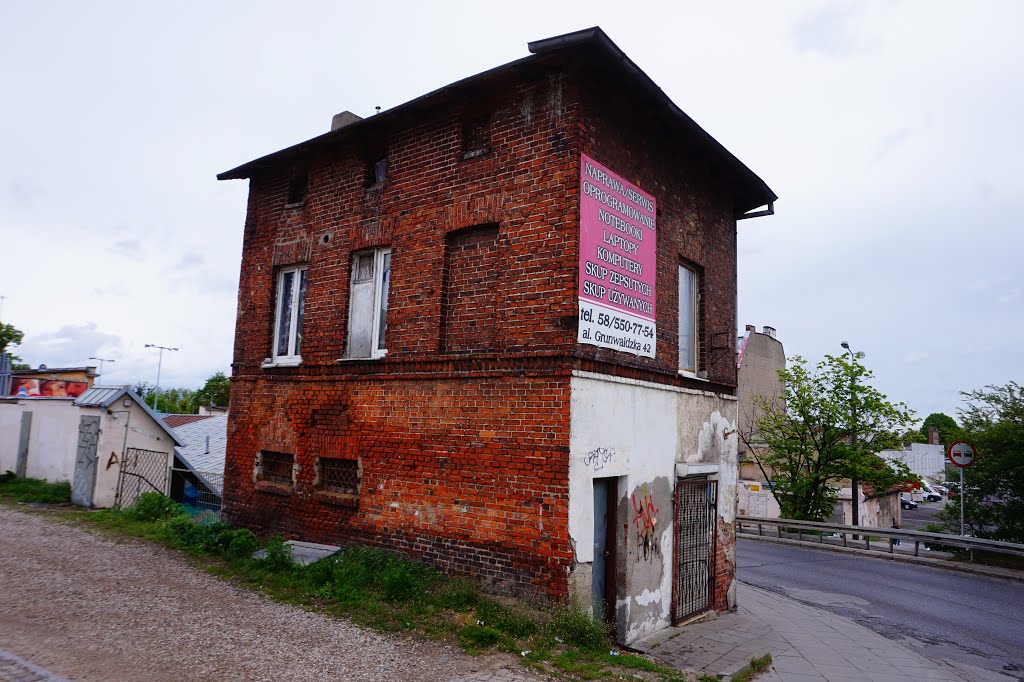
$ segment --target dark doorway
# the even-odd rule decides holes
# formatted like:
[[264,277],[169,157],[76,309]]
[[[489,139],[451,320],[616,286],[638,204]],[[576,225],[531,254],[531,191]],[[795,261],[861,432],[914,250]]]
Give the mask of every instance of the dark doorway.
[[616,504],[618,492],[618,478],[599,478],[593,480],[594,516],[594,558],[592,576],[592,597],[594,618],[610,623],[614,622],[617,593],[615,578],[616,554],[615,530],[616,520]]
[[675,495],[675,572],[673,588],[673,622],[676,623],[708,610],[714,603],[717,507],[717,481],[697,478],[693,479],[677,479]]

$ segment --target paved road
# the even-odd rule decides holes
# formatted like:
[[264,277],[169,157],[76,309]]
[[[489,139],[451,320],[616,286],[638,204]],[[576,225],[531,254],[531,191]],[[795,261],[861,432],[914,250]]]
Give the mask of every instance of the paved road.
[[848,618],[888,638],[907,644],[928,658],[941,659],[969,672],[976,679],[994,679],[996,672],[1024,681],[1024,583],[1008,581],[821,550],[792,547],[742,538],[738,543],[738,576],[741,581],[817,606]]

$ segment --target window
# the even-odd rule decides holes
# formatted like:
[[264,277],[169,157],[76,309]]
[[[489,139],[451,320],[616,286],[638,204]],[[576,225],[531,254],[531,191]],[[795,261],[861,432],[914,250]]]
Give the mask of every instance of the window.
[[379,358],[386,354],[387,315],[390,280],[391,248],[379,248],[353,254],[349,314],[349,358]]
[[289,486],[293,486],[293,475],[294,455],[286,453],[261,451],[258,458],[257,479],[263,482]]
[[292,206],[301,204],[304,202],[308,187],[308,176],[304,173],[293,175],[289,182],[287,200],[287,205]]
[[389,165],[389,159],[384,153],[372,154],[366,157],[366,167],[365,172],[366,186],[369,188],[377,187],[385,183],[388,177]]
[[273,355],[274,362],[280,364],[298,364],[301,360],[301,350],[304,315],[304,307],[307,284],[307,269],[304,265],[281,269],[278,274]]
[[360,482],[358,460],[327,458],[319,458],[318,462],[319,466],[319,489],[329,492],[353,495],[358,494]]
[[699,370],[699,322],[700,300],[700,278],[698,272],[680,264],[679,271],[679,369],[684,372],[695,373]]

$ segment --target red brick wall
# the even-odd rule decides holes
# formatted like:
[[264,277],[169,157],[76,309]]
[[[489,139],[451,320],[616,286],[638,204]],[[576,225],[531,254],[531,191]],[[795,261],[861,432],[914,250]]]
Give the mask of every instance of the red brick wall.
[[[364,377],[351,380],[277,381],[241,379],[234,386],[225,486],[228,493],[228,516],[235,522],[309,541],[336,543],[366,542],[381,545],[456,572],[471,573],[504,590],[524,594],[564,595],[573,554],[567,530],[569,381],[565,376],[474,376],[445,379]],[[318,456],[360,459],[361,483],[357,506],[318,493],[314,484]],[[261,449],[294,453],[298,467],[293,490],[253,482],[255,455]]]
[[447,238],[442,287],[441,352],[460,352],[492,349],[494,344],[495,318],[498,282],[501,278],[502,266],[497,238],[498,225],[491,225],[464,229],[450,234]]

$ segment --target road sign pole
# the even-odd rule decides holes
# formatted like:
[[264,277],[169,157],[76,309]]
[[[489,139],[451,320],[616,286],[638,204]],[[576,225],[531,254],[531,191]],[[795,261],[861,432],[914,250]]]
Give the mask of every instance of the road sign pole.
[[965,494],[964,479],[964,468],[961,466],[960,471],[960,535],[964,536],[964,498]]

